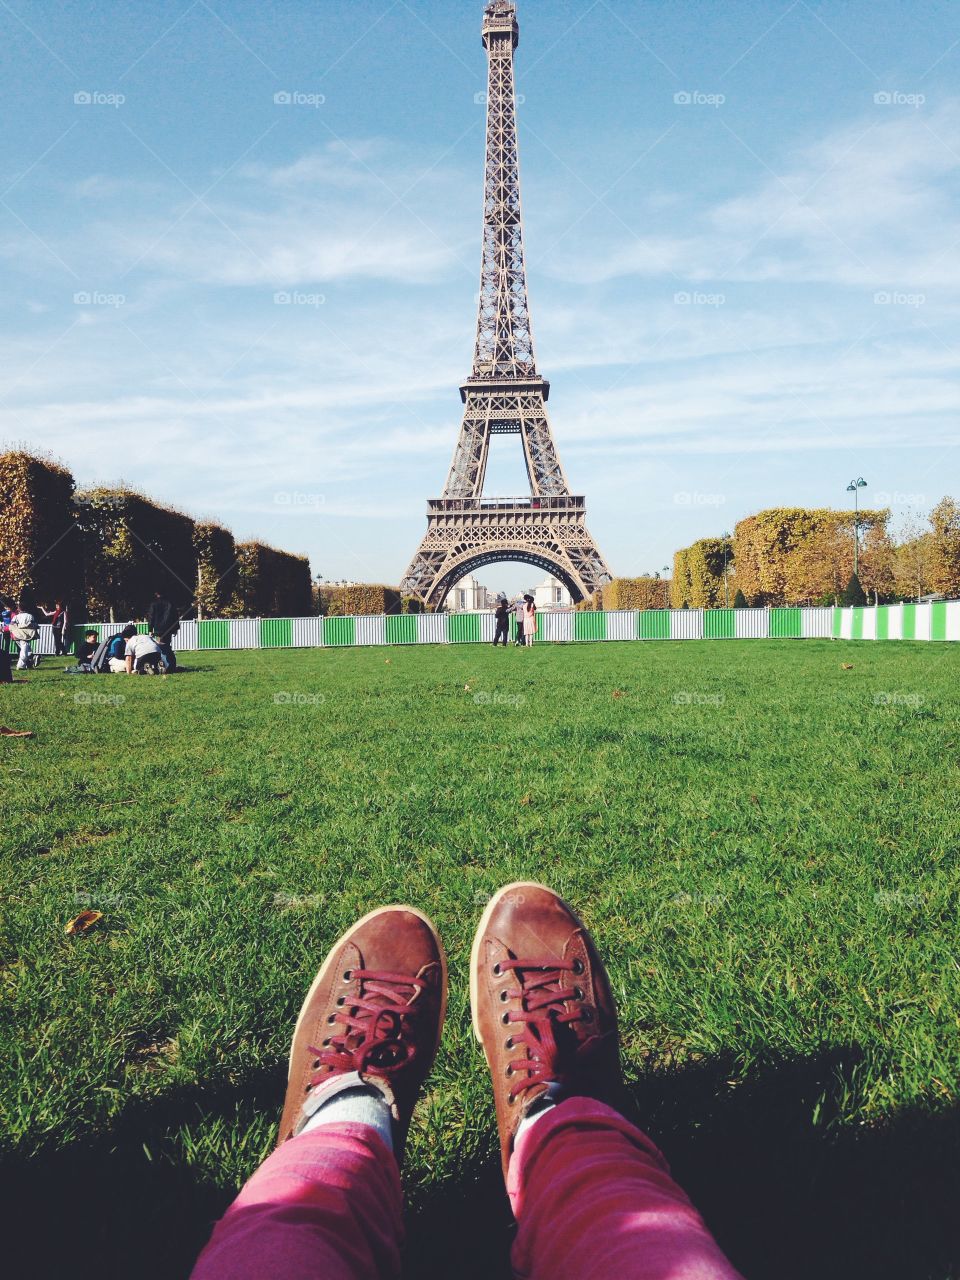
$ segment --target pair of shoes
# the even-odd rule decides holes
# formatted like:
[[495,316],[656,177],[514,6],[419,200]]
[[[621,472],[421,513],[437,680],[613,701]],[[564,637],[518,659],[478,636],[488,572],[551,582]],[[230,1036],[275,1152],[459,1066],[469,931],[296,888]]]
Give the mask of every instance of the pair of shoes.
[[[498,891],[487,905],[474,936],[470,967],[470,992],[474,1032],[484,1051],[491,1075],[505,1177],[520,1121],[549,1103],[574,1095],[613,1100],[621,1087],[616,1010],[604,966],[587,931],[569,905],[549,888],[532,882],[516,882]],[[316,1107],[317,1095],[335,1094],[338,1081],[347,1074],[379,1089],[391,1110],[399,1157],[420,1088],[429,1073],[439,1045],[447,997],[447,962],[438,933],[429,918],[411,906],[388,906],[368,913],[340,938],[328,954],[303,1003],[294,1033],[278,1146],[297,1134]]]

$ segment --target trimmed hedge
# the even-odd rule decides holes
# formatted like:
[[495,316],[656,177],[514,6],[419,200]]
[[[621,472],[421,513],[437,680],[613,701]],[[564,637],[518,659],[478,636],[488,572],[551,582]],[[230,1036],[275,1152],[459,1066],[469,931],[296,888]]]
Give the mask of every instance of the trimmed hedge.
[[197,582],[196,595],[198,615],[209,618],[228,615],[234,603],[239,583],[239,562],[234,538],[231,532],[212,522],[195,523],[193,534],[194,547],[197,559]]
[[601,608],[608,611],[661,609],[669,607],[670,581],[647,576],[641,576],[634,578],[615,578],[602,588]]
[[75,616],[83,611],[82,546],[76,518],[77,510],[74,501],[74,482],[70,473],[56,462],[39,458],[22,451],[12,451],[0,455],[0,590],[24,601],[30,607],[38,603],[50,605],[56,598],[71,603]]
[[159,591],[182,610],[193,601],[197,578],[197,556],[194,544],[194,521],[179,511],[159,506],[143,495],[127,489],[93,488],[77,494],[78,521],[83,535],[87,602],[90,613],[113,618],[144,617],[155,591]]
[[317,589],[317,610],[322,616],[341,617],[409,613],[416,611],[403,608],[403,598],[397,589],[380,584],[355,584],[347,586],[324,586]]
[[285,616],[289,617],[306,616],[313,612],[313,594],[309,562],[306,557],[289,554],[255,540],[237,545],[239,568],[233,611],[237,616],[258,617]]

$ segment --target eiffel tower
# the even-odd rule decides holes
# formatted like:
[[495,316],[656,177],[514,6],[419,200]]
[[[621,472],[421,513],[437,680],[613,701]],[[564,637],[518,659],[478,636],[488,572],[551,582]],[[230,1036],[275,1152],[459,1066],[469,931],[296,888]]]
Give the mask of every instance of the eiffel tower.
[[[488,563],[520,560],[538,566],[562,581],[576,603],[611,579],[609,571],[585,524],[585,497],[571,494],[551,433],[546,411],[550,385],[536,370],[527,295],[523,247],[513,55],[520,37],[513,0],[493,0],[484,10],[482,37],[488,56],[488,76],[483,233],[478,321],[472,374],[460,389],[464,410],[460,434],[442,497],[428,501],[428,529],[403,579],[401,589],[438,609],[455,582]],[[530,490],[529,496],[501,499],[482,496],[491,437],[500,434],[520,435]]]

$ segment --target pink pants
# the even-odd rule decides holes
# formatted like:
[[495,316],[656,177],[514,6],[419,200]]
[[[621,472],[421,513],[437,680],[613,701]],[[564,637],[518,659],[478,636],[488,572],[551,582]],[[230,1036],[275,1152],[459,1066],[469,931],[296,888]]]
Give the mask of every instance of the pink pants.
[[[547,1280],[739,1280],[689,1200],[670,1177],[666,1163],[654,1144],[614,1110],[592,1100],[576,1098],[563,1102],[523,1133],[509,1168],[508,1191],[519,1229],[511,1257],[516,1276]],[[401,1275],[402,1199],[397,1163],[374,1131],[365,1125],[328,1124],[287,1142],[257,1170],[216,1227],[193,1272],[193,1280],[387,1280]]]

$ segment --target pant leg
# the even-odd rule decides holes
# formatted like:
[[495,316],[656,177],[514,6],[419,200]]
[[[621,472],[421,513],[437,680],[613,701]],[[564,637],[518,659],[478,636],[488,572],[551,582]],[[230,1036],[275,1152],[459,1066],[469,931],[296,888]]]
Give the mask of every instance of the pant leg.
[[508,1190],[519,1228],[511,1256],[516,1275],[531,1280],[716,1280],[739,1280],[687,1196],[671,1179],[667,1164],[655,1145],[616,1111],[592,1099],[572,1098],[558,1105],[522,1135],[509,1165]]
[[400,1276],[400,1247],[402,1240],[402,1199],[398,1168],[393,1154],[370,1126],[353,1123],[323,1125],[286,1142],[255,1172],[215,1228],[192,1273],[191,1280],[390,1280]]

